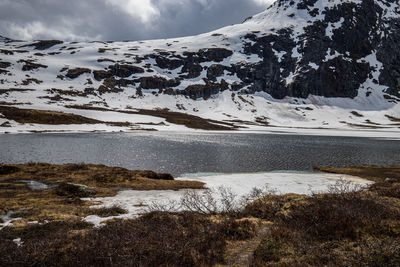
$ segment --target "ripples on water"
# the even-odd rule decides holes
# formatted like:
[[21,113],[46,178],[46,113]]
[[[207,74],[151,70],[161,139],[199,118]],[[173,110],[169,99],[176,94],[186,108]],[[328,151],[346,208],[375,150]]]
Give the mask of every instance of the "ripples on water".
[[34,134],[0,135],[0,161],[4,163],[24,163],[29,161],[58,163],[83,162],[125,167],[132,169],[147,169],[179,175],[183,173],[210,172],[224,173],[239,172],[254,172],[280,170],[311,170],[314,165],[329,165],[339,167],[347,165],[381,164],[400,164],[400,142],[395,140],[387,140],[364,138],[313,136],[229,133],[164,133],[160,132],[148,133],[136,133],[56,134]]

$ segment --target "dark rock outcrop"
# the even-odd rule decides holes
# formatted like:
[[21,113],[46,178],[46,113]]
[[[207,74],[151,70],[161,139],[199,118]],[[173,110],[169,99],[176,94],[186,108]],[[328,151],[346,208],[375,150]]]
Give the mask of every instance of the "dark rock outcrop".
[[112,77],[113,75],[110,71],[100,70],[95,70],[94,72],[93,70],[94,79],[98,81],[104,80],[104,79]]
[[[378,61],[382,63],[379,79],[374,81],[377,86],[387,86],[385,93],[400,97],[400,23],[400,18],[391,17],[385,17],[382,9],[376,1],[366,0],[360,4],[352,2],[341,2],[332,8],[319,9],[314,6],[317,0],[298,1],[280,0],[275,3],[284,11],[290,8],[306,10],[312,18],[319,14],[323,14],[324,18],[310,23],[304,29],[304,33],[293,39],[294,33],[292,28],[277,29],[276,34],[264,35],[250,33],[242,37],[244,54],[249,56],[256,55],[263,60],[256,63],[238,63],[229,67],[217,64],[210,65],[207,70],[207,79],[214,82],[227,71],[232,75],[237,75],[242,82],[230,85],[232,90],[238,90],[246,86],[248,94],[261,91],[266,92],[279,99],[289,96],[307,98],[310,94],[328,97],[346,97],[353,98],[357,96],[359,88],[371,77],[376,68],[364,58],[375,53]],[[220,62],[232,55],[232,51],[220,48],[214,49],[201,49],[197,53],[191,52],[183,53],[183,58],[177,61],[177,65],[183,63],[181,78],[187,79],[199,77],[204,68],[199,65],[205,62]],[[185,94],[193,98],[207,98],[210,94],[218,94],[222,88],[208,85],[193,85],[185,89]],[[335,23],[342,24],[337,28],[333,28],[331,36],[327,35],[328,27]],[[275,52],[283,53],[279,58]],[[168,67],[169,63],[159,64]],[[393,12],[399,13],[399,8]],[[396,2],[392,0],[387,4]]]
[[221,48],[208,48],[206,49],[201,49],[197,54],[197,55],[199,58],[199,62],[221,62],[226,58],[230,57],[233,53],[232,51],[227,49]]
[[[100,94],[110,92],[120,92],[125,87],[133,85],[140,96],[145,89],[158,89],[159,93],[184,95],[192,99],[208,98],[225,90],[230,90],[236,93],[248,93],[265,92],[277,99],[288,97],[306,98],[311,95],[329,97],[355,98],[361,90],[367,97],[375,93],[386,98],[390,101],[397,101],[400,95],[400,8],[398,0],[329,1],[325,0],[276,0],[265,12],[248,19],[244,25],[223,29],[218,33],[193,37],[193,45],[181,39],[168,40],[166,44],[159,42],[139,42],[124,48],[103,42],[104,48],[97,48],[100,53],[106,53],[108,58],[100,57],[97,62],[111,62],[107,68],[93,71],[93,78],[103,83],[98,90]],[[58,41],[39,41],[22,46],[27,47],[32,46],[39,50],[47,49],[62,42]],[[24,64],[23,70],[30,70],[48,67],[29,60],[17,61]],[[73,79],[84,73],[92,73],[89,69],[80,68],[67,71],[66,77]],[[6,44],[0,52],[6,56],[33,51],[7,49],[12,45]],[[7,62],[0,62],[0,73],[8,75],[12,75]],[[181,88],[182,80],[189,80],[185,89]],[[113,59],[113,54],[123,55],[124,59]],[[200,44],[207,44],[206,48],[196,48]],[[75,49],[65,45],[61,50]],[[44,61],[48,54],[39,54]],[[271,18],[278,20],[271,23]],[[273,23],[277,28],[271,28]]]
[[0,61],[0,68],[7,68],[11,66],[11,63],[9,62],[4,62]]
[[225,80],[222,80],[221,83],[215,83],[211,82],[206,79],[204,79],[205,85],[201,84],[190,85],[183,90],[178,90],[173,93],[176,94],[184,95],[193,99],[204,98],[202,99],[207,99],[213,95],[228,89],[228,85]]
[[50,48],[56,45],[64,43],[62,41],[56,40],[40,40],[42,41],[37,41],[37,42],[21,46],[19,47],[34,47],[34,49],[39,50],[45,50]]
[[143,89],[164,89],[170,87],[174,87],[179,86],[180,82],[178,80],[172,79],[168,80],[164,78],[151,76],[152,77],[143,77],[139,79],[140,83],[140,87]]
[[207,68],[207,77],[209,80],[216,81],[216,78],[221,76],[223,75],[226,68],[225,66],[216,64],[214,64]]
[[130,80],[122,79],[114,79],[116,78],[112,76],[106,79],[105,79],[103,83],[98,89],[99,94],[101,95],[105,93],[117,93],[122,92],[124,91],[123,87],[125,87],[131,84],[134,84],[134,82]]
[[65,76],[71,79],[74,79],[85,73],[91,73],[91,70],[87,68],[77,68],[73,69],[69,69],[66,75]]
[[143,73],[145,72],[143,68],[137,66],[131,65],[120,64],[116,64],[114,65],[110,65],[109,68],[111,72],[113,75],[121,78],[125,78],[129,77],[134,74]]
[[163,69],[173,70],[178,68],[184,65],[184,60],[180,59],[172,59],[162,56],[156,56],[155,59],[158,67],[159,67]]
[[22,63],[24,64],[22,68],[23,71],[30,71],[35,70],[41,68],[47,68],[48,66],[41,64],[35,63],[31,60],[19,60],[18,63]]

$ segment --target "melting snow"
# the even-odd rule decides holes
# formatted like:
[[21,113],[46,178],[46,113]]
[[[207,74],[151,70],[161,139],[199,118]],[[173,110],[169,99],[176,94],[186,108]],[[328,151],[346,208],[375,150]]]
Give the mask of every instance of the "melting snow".
[[338,22],[332,23],[328,23],[328,27],[326,29],[326,36],[332,39],[333,35],[333,30],[341,28],[344,21],[344,20],[343,16]]
[[0,230],[3,229],[3,228],[11,225],[13,221],[16,221],[21,219],[23,218],[15,218],[14,219],[13,214],[17,213],[14,211],[8,211],[7,214],[3,215],[0,215],[0,220],[1,218],[0,225]]
[[[326,192],[329,186],[335,184],[341,179],[348,181],[355,185],[366,186],[372,182],[353,176],[323,173],[319,173],[278,171],[279,172],[251,173],[213,174],[187,174],[182,177],[177,178],[177,180],[187,180],[204,182],[207,188],[216,189],[222,186],[229,189],[236,195],[240,197],[249,194],[253,188],[262,188],[266,186],[272,189],[276,189],[278,194],[294,193],[301,194],[310,194],[314,192]],[[95,198],[90,198],[84,199],[103,203],[99,206],[93,206],[93,208],[118,206],[126,209],[129,213],[113,218],[133,218],[149,211],[149,206],[154,205],[164,205],[171,206],[174,211],[182,209],[177,204],[187,190],[173,191],[168,190],[164,191],[144,191],[126,190],[118,193],[115,197]],[[98,226],[103,222],[113,217],[101,218],[97,216],[88,216],[84,220]],[[213,190],[212,193],[217,199],[219,194],[217,190]]]

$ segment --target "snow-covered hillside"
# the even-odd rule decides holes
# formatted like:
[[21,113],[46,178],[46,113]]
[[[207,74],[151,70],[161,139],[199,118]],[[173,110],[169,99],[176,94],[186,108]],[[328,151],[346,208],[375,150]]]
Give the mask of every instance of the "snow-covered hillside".
[[[348,129],[385,132],[395,135],[399,133],[400,119],[400,9],[398,0],[306,0],[279,0],[262,13],[256,15],[242,23],[197,36],[172,39],[131,42],[89,42],[85,43],[54,41],[21,42],[0,37],[0,110],[4,116],[0,120],[0,132],[36,131],[110,131],[146,129],[169,130],[188,130],[187,127],[205,129],[189,123],[180,123],[179,112],[191,115],[187,120],[194,120],[198,117],[206,119],[209,124],[240,130],[272,130],[278,127],[288,127],[295,131],[308,131],[300,128],[315,129]],[[75,114],[100,121],[92,124],[40,124],[34,120],[4,111],[4,107],[25,109],[58,111]],[[121,125],[108,122],[130,122]]]

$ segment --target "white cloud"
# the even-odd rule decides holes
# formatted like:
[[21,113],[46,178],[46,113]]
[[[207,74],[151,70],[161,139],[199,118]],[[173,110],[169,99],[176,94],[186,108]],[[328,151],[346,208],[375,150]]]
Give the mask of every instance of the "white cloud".
[[254,2],[260,5],[264,5],[262,4],[266,5],[271,4],[277,0],[253,0]]
[[87,40],[137,40],[187,36],[206,32],[235,23],[240,23],[247,17],[263,11],[272,0],[70,0],[66,1],[54,0],[0,0],[0,35],[6,36],[16,39],[30,40],[36,39]]
[[120,9],[120,11],[124,12],[132,16],[133,17],[138,17],[143,22],[148,22],[151,17],[154,16],[158,16],[160,15],[158,10],[153,6],[151,1],[149,0],[106,0],[106,3],[115,7],[116,8]]
[[[51,36],[51,39],[69,40],[74,41],[78,41],[87,40],[88,36],[83,35],[75,34],[73,29],[67,25],[55,27],[51,27],[45,26],[42,22],[38,21],[33,21],[23,25],[19,25],[14,23],[8,23],[7,27],[13,34],[13,38],[21,40],[45,39]],[[88,37],[93,40],[97,40],[97,39],[101,38],[101,35],[97,35]]]

